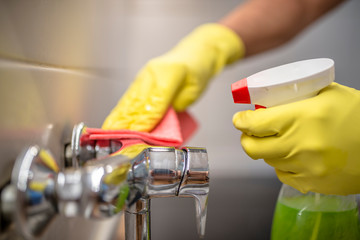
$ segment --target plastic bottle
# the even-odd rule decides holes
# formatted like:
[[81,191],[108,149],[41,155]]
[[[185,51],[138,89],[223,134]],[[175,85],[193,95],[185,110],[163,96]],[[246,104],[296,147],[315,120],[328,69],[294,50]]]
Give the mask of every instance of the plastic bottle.
[[[283,183],[277,202],[274,214],[271,236],[271,240],[302,240],[307,239],[311,240],[352,239],[360,239],[358,219],[358,209],[355,195],[342,196],[332,195],[327,195],[311,192],[304,194],[293,188]],[[326,58],[320,58],[301,61],[288,64],[265,70],[232,84],[232,92],[235,103],[255,104],[255,108],[266,107],[271,107],[296,101],[315,96],[322,89],[330,84],[334,81],[334,61]]]

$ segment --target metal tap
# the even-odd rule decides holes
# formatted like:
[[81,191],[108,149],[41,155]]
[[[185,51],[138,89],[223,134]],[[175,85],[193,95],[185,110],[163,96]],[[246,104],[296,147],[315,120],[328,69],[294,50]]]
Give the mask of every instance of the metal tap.
[[67,161],[70,167],[64,168],[59,167],[50,152],[37,146],[32,146],[24,150],[16,161],[12,176],[12,185],[16,190],[16,198],[14,211],[17,224],[24,236],[29,239],[39,237],[48,227],[54,217],[58,214],[68,217],[81,217],[96,219],[108,218],[118,214],[125,213],[125,235],[127,240],[134,239],[150,239],[150,200],[159,197],[194,197],[196,205],[196,216],[198,233],[200,237],[204,237],[209,187],[209,170],[206,149],[190,147],[179,149],[172,147],[151,147],[146,149],[133,159],[129,159],[122,155],[108,155],[121,147],[121,142],[110,141],[106,144],[82,139],[82,133],[85,127],[82,123],[74,127],[71,148],[71,155],[67,149]]

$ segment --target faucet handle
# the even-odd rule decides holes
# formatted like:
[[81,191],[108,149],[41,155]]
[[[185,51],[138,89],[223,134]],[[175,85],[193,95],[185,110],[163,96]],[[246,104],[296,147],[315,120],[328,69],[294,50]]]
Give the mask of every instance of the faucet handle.
[[198,234],[200,238],[203,238],[205,234],[206,220],[209,189],[209,167],[207,153],[206,148],[186,147],[182,150],[186,152],[186,159],[187,159],[184,171],[183,178],[182,182],[180,186],[178,196],[181,197],[193,197],[195,200],[196,215],[197,227]]
[[60,170],[60,168],[50,152],[35,145],[24,149],[16,160],[12,173],[11,186],[15,189],[13,207],[14,212],[13,212],[16,225],[25,239],[33,239],[41,236],[49,227],[51,222],[56,216],[57,209],[54,203],[55,197],[54,190],[56,183],[56,177]]
[[70,145],[71,159],[68,159],[68,165],[72,167],[77,168],[84,166],[87,162],[96,159],[102,159],[107,157],[111,154],[116,152],[122,147],[122,143],[120,141],[108,140],[93,140],[89,138],[89,134],[87,132],[87,126],[82,122],[74,126],[72,134],[71,145]]
[[[178,149],[171,147],[152,147],[145,150],[133,160],[131,169],[128,175],[128,181],[132,189],[137,189],[145,198],[170,197],[193,197],[195,200],[197,227],[198,234],[200,238],[204,237],[205,233],[206,218],[207,212],[207,202],[209,190],[209,167],[206,148],[189,147]],[[137,214],[136,211],[131,213]]]

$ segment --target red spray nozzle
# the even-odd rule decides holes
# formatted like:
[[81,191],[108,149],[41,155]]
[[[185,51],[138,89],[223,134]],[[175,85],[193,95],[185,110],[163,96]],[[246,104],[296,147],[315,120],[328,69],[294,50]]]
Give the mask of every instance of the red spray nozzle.
[[234,103],[250,104],[251,102],[250,96],[247,83],[247,78],[245,78],[236,82],[231,85],[231,89],[233,97]]

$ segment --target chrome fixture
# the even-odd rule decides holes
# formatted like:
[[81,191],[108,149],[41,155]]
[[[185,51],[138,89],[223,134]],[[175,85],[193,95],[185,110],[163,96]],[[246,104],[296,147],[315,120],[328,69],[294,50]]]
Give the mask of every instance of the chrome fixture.
[[138,239],[150,239],[150,199],[161,197],[191,197],[195,198],[197,227],[199,237],[204,237],[209,187],[209,172],[206,148],[187,147],[180,149],[172,147],[149,147],[132,160],[122,155],[109,155],[121,148],[121,142],[113,141],[99,144],[95,141],[82,140],[83,132],[86,128],[84,124],[80,124],[74,127],[71,145],[65,151],[65,161],[69,167],[65,168],[59,166],[49,151],[38,146],[31,146],[23,151],[17,159],[12,174],[12,181],[11,188],[16,190],[15,206],[13,210],[17,225],[25,238],[30,239],[40,237],[50,224],[52,219],[57,215],[68,217],[80,217],[95,219],[109,218],[115,215],[125,213],[125,235],[127,240]]

